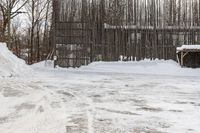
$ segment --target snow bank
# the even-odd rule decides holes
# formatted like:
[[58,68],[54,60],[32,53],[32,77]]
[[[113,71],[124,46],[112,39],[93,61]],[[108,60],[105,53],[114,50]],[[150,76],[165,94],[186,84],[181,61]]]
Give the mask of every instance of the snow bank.
[[70,68],[61,68],[57,67],[55,70],[53,67],[53,63],[54,62],[50,61],[45,62],[45,61],[37,63],[31,66],[33,69],[41,71],[51,71],[59,73],[60,72],[64,73],[67,72],[94,72],[100,73],[98,72],[114,73],[118,73],[135,74],[139,74],[160,75],[179,76],[200,76],[200,68],[195,69],[189,68],[183,68],[176,62],[172,60],[152,60],[146,59],[141,61],[137,61],[121,62],[123,61],[115,62],[94,62],[87,66],[83,66],[80,68],[74,68],[76,69]]
[[172,60],[155,60],[153,61],[149,60],[142,60],[144,61],[126,62],[97,62],[93,63],[88,66],[84,66],[79,69],[83,71],[102,72],[107,72],[120,73],[145,74],[162,75],[181,76],[200,76],[200,69],[185,68],[181,68],[179,64]]
[[33,68],[38,69],[50,69],[54,68],[54,61],[50,60],[46,60],[48,61],[43,61],[36,63],[30,66]]
[[0,77],[12,77],[25,76],[23,77],[27,76],[27,75],[32,73],[32,69],[27,65],[24,63],[26,62],[20,59],[16,56],[10,51],[8,49],[5,43],[0,43]]

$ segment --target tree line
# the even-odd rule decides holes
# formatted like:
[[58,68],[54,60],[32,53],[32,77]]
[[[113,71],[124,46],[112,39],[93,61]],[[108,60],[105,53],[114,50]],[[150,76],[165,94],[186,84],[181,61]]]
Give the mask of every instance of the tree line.
[[82,15],[86,19],[93,19],[102,17],[101,14],[103,14],[105,19],[104,22],[111,25],[126,25],[149,26],[155,26],[159,27],[170,26],[198,26],[200,19],[200,4],[199,0],[80,0],[55,0],[58,1],[60,14],[60,19],[64,21],[76,20],[83,18]]
[[2,41],[7,42],[8,48],[12,50],[17,56],[26,60],[28,64],[30,64],[44,60],[49,52],[50,48],[50,44],[51,45],[49,40],[50,36],[51,22],[52,7],[51,0],[0,0],[0,41]]

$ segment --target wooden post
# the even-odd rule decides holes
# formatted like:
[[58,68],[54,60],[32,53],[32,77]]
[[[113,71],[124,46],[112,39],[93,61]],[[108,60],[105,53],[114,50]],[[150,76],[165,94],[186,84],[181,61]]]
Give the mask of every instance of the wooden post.
[[180,63],[179,57],[177,52],[177,59],[179,65]]
[[183,67],[183,51],[181,51],[181,67]]
[[52,32],[51,30],[52,34],[51,32],[52,36],[52,40],[54,52],[53,54],[54,66],[54,68],[56,68],[57,62],[54,58],[54,57],[58,56],[56,54],[57,49],[56,48],[56,19],[58,18],[57,9],[59,5],[58,2],[59,1],[53,0],[53,7],[52,22]]

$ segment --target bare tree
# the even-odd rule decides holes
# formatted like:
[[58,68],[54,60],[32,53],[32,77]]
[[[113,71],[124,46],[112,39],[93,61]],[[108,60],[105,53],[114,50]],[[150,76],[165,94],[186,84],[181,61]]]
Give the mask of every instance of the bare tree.
[[3,23],[2,16],[2,12],[0,10],[0,41],[3,41]]
[[21,36],[22,33],[21,32],[20,26],[21,28],[21,23],[22,22],[18,21],[12,24],[12,34],[11,38],[12,46],[13,46],[11,50],[19,57],[20,57],[21,53],[21,44],[20,44],[22,40],[21,39],[22,34]]
[[11,37],[11,20],[21,13],[23,12],[19,11],[25,6],[28,1],[29,0],[0,0],[0,9],[2,13],[3,19],[3,28],[2,33],[5,37],[6,28],[7,30],[7,36],[8,44],[9,48],[11,48],[10,43],[11,45],[10,41]]
[[39,61],[40,59],[40,44],[42,37],[41,39],[42,34],[39,34],[44,31],[45,27],[43,29],[42,25],[46,25],[47,22],[44,21],[49,21],[45,19],[49,19],[47,17],[49,11],[47,13],[47,9],[49,10],[49,0],[31,0],[27,3],[26,8],[29,20],[29,30],[30,38],[29,45],[30,49],[29,64],[35,63],[34,62],[34,60]]

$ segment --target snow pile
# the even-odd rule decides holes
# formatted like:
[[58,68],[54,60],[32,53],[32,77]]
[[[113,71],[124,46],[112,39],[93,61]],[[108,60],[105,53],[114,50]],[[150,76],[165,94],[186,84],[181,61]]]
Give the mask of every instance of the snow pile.
[[83,71],[102,72],[121,73],[144,74],[163,75],[180,76],[200,76],[200,69],[185,68],[181,68],[180,65],[176,62],[172,60],[152,60],[154,61],[148,60],[146,58],[146,60],[131,62],[97,62],[93,63],[88,66],[84,66],[79,70]]
[[53,66],[53,61],[46,61],[48,62],[43,61],[35,64],[31,66],[31,67],[37,71],[53,71],[57,73],[61,72],[63,73],[68,72],[83,72],[102,73],[116,73],[135,74],[140,74],[147,75],[145,74],[152,75],[159,75],[178,76],[200,76],[200,70],[199,68],[195,69],[191,68],[183,68],[176,62],[172,60],[157,60],[159,59],[154,60],[144,59],[146,60],[138,61],[133,61],[125,62],[121,61],[115,62],[94,62],[90,64],[87,66],[83,66],[79,68],[61,68],[57,66],[55,70]]
[[47,61],[42,61],[34,64],[30,66],[33,68],[36,69],[50,69],[54,68],[54,61],[50,60],[45,60]]
[[11,51],[9,51],[5,43],[0,43],[0,77],[16,77],[20,76],[24,77],[28,75],[30,73],[32,73],[32,69],[28,66],[26,65],[24,61],[15,56]]
[[200,45],[182,45],[182,46],[177,48],[177,51],[188,50],[200,50]]

